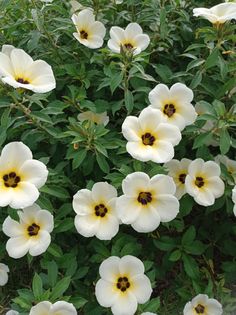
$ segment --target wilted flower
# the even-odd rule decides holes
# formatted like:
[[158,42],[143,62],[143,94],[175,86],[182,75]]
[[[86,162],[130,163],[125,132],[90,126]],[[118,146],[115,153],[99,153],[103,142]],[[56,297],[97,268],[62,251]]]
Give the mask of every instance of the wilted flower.
[[88,111],[81,113],[77,115],[78,120],[82,122],[86,120],[91,121],[97,124],[103,124],[105,127],[108,124],[109,120],[109,115],[108,117],[107,112],[99,113],[95,113],[91,111]]
[[185,182],[186,177],[188,173],[188,169],[189,165],[191,162],[191,160],[184,158],[180,161],[174,159],[164,164],[166,165],[164,165],[168,170],[168,175],[172,177],[175,183],[176,187],[176,191],[175,196],[179,199],[186,193]]
[[77,214],[75,218],[75,226],[78,232],[82,235],[86,237],[91,237],[95,235],[98,238],[102,240],[109,240],[116,235],[119,229],[119,221],[117,217],[116,208],[117,191],[114,187],[106,182],[99,182],[94,184],[91,191],[87,189],[82,189],[77,192],[74,196],[73,201],[73,209]]
[[137,232],[152,232],[159,226],[160,222],[168,222],[174,219],[177,215],[179,211],[179,203],[176,197],[174,196],[176,188],[173,179],[166,175],[155,175],[150,179],[146,173],[140,172],[135,172],[129,175],[122,181],[122,188],[124,195],[120,196],[117,201],[117,212],[123,224],[130,224]]
[[216,5],[209,9],[205,8],[197,8],[193,9],[193,12],[194,16],[200,16],[210,21],[211,23],[216,24],[222,24],[229,20],[236,19],[236,3],[223,3]]
[[130,23],[125,29],[125,30],[119,27],[115,26],[112,27],[110,31],[110,39],[108,42],[108,46],[112,51],[116,53],[120,53],[121,51],[121,47],[126,50],[131,51],[132,51],[134,56],[140,53],[147,48],[150,42],[150,39],[148,35],[143,33],[142,29],[139,24],[135,23]]
[[84,9],[77,14],[73,14],[72,16],[72,20],[75,26],[76,26],[77,32],[73,34],[76,39],[82,44],[87,47],[93,49],[100,48],[103,44],[103,40],[105,36],[106,30],[103,24],[104,23],[98,22],[100,21],[95,21],[95,17],[92,10],[90,9]]
[[222,306],[216,299],[208,298],[208,296],[204,294],[200,294],[195,297],[189,302],[185,305],[183,313],[185,315],[199,315],[197,314],[204,315],[222,315],[223,311]]
[[236,183],[236,161],[229,159],[227,156],[223,155],[219,155],[217,156],[216,156],[215,160],[218,164],[222,163],[226,168],[228,172],[233,178],[233,180],[229,180],[228,183],[232,185]]
[[29,315],[54,315],[77,315],[77,312],[73,304],[63,301],[59,301],[53,304],[48,301],[45,301],[41,302],[31,308]]
[[53,72],[51,66],[42,60],[38,60],[34,61],[24,50],[15,48],[14,46],[8,45],[3,45],[2,50],[0,53],[0,76],[3,83],[7,83],[15,88],[22,88],[26,89],[31,90],[36,93],[43,93],[48,92],[52,90],[56,87],[56,84]]
[[10,257],[15,258],[20,258],[24,256],[28,251],[31,256],[37,256],[45,252],[50,244],[51,240],[50,232],[52,232],[54,224],[53,221],[53,216],[50,212],[46,210],[42,210],[38,205],[35,204],[30,207],[25,208],[21,211],[17,212],[21,222],[14,221],[9,215],[3,223],[2,229],[5,234],[10,238],[7,242],[6,249]]
[[187,125],[193,124],[197,117],[197,114],[192,104],[191,103],[193,99],[193,94],[192,90],[185,85],[181,83],[176,83],[169,89],[166,85],[162,84],[158,84],[149,94],[149,100],[151,104],[151,107],[158,109],[161,111],[164,121],[165,121],[176,126],[182,131]]
[[158,163],[162,163],[170,161],[174,156],[174,146],[180,142],[181,138],[181,134],[179,128],[163,121],[162,114],[159,110],[148,107],[147,106],[140,114],[138,118],[134,116],[128,116],[123,123],[122,127],[122,131],[123,135],[128,141],[126,149],[131,156],[136,159],[144,162],[148,161],[152,161]]
[[205,206],[209,206],[214,204],[216,198],[221,197],[224,193],[224,182],[220,178],[221,171],[219,166],[216,162],[210,161],[205,162],[199,158],[191,162],[188,169],[188,175],[186,176],[185,185],[187,193],[191,195],[198,204]]
[[236,215],[236,185],[235,185],[232,191],[232,200],[234,204],[234,206],[233,210],[235,217]]
[[137,309],[138,304],[145,304],[149,299],[152,292],[151,284],[149,278],[144,273],[144,266],[141,260],[133,256],[128,255],[121,258],[114,256],[112,256],[103,261],[100,266],[99,271],[101,278],[97,283],[95,289],[95,294],[99,304],[104,307],[111,307],[111,310],[114,315],[134,315]]
[[42,162],[32,159],[32,153],[28,147],[21,142],[11,142],[3,148],[0,158],[0,206],[3,207],[9,205],[13,208],[23,208],[31,205],[38,199],[39,195],[38,189],[44,185],[47,179],[48,173],[46,166]]
[[8,281],[8,274],[9,270],[8,266],[2,263],[0,263],[0,286],[4,286]]

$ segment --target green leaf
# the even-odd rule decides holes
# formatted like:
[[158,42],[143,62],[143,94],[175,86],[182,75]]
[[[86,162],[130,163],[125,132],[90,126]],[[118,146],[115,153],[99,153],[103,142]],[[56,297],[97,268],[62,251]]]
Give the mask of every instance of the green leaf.
[[202,79],[202,72],[200,71],[198,71],[193,78],[190,84],[190,88],[193,89],[194,89],[201,83]]
[[57,281],[58,271],[58,267],[55,261],[53,260],[48,262],[47,261],[48,276],[48,280],[51,287],[54,287]]
[[80,309],[89,301],[84,298],[79,296],[80,297],[75,297],[71,298],[70,302],[74,305],[76,309]]
[[182,245],[188,245],[192,243],[196,237],[196,230],[194,226],[192,226],[194,225],[190,226],[184,234],[181,241]]
[[120,74],[114,73],[114,74],[110,80],[110,86],[112,94],[113,94],[116,89],[121,83],[123,79],[123,72],[118,73]]
[[85,159],[87,155],[87,150],[83,148],[81,149],[80,149],[77,151],[78,155],[77,153],[73,160],[72,165],[73,170],[74,170],[80,166]]
[[186,274],[192,279],[197,279],[199,276],[199,268],[195,260],[191,257],[187,255],[183,254],[182,259],[183,259],[184,267]]
[[231,144],[231,140],[230,135],[227,129],[226,128],[222,128],[220,131],[220,148],[221,154],[225,154],[229,151]]
[[169,257],[169,260],[174,262],[179,260],[181,257],[181,251],[179,249],[175,249],[177,250],[173,251]]
[[173,250],[176,246],[176,242],[175,239],[172,238],[168,236],[164,236],[162,237],[158,240],[154,240],[154,245],[159,249],[165,251],[169,251]]
[[207,145],[208,142],[213,139],[213,135],[211,131],[203,133],[196,137],[194,141],[193,148],[194,149],[198,148],[204,145]]
[[206,244],[205,246],[201,241],[196,240],[194,241],[190,244],[186,244],[184,245],[184,249],[187,253],[195,255],[202,255],[204,252],[206,248]]
[[52,289],[51,296],[51,301],[54,301],[58,299],[61,299],[64,293],[68,288],[70,284],[71,280],[71,277],[66,277],[62,279],[55,285],[56,286]]
[[218,63],[219,52],[218,48],[214,48],[213,50],[206,60],[205,65],[205,69],[208,69],[214,66]]
[[124,98],[125,100],[125,106],[127,110],[128,113],[132,112],[134,105],[134,101],[132,92],[128,90],[127,91],[126,89]]
[[36,272],[33,278],[32,284],[32,288],[35,299],[39,301],[43,293],[43,286],[41,278]]
[[96,154],[96,159],[99,166],[102,171],[107,174],[109,173],[110,169],[108,162],[107,162],[105,157],[101,154]]
[[70,196],[68,192],[63,188],[58,186],[50,185],[50,187],[44,186],[41,188],[40,189],[41,192],[45,193],[58,198],[63,199],[70,198]]

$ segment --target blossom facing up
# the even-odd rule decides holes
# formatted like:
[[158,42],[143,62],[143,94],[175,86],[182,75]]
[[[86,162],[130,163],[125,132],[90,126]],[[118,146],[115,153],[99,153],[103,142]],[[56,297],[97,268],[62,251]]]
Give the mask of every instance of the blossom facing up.
[[103,44],[103,40],[105,36],[106,32],[105,26],[101,22],[97,21],[95,21],[95,17],[93,13],[92,9],[84,9],[77,14],[73,14],[72,16],[72,20],[74,24],[76,27],[77,32],[73,33],[73,35],[80,43],[89,48],[93,49],[100,48]]
[[16,48],[10,45],[3,45],[2,50],[0,53],[0,76],[3,83],[10,85],[15,88],[22,88],[26,89],[31,90],[36,93],[45,93],[55,89],[56,83],[54,75],[51,66],[43,60],[38,60],[34,61],[24,50]]
[[229,184],[232,185],[236,183],[236,161],[230,159],[225,155],[220,155],[216,156],[215,160],[218,164],[222,163],[226,168],[228,173],[232,176],[232,180],[228,180]]
[[41,314],[46,315],[77,315],[77,312],[73,304],[63,301],[59,301],[53,304],[48,301],[42,301],[31,308],[29,315],[37,315]]
[[149,300],[152,292],[151,284],[149,278],[144,273],[144,266],[141,260],[131,255],[126,255],[121,258],[114,256],[112,256],[103,261],[99,268],[99,272],[101,279],[96,283],[95,294],[99,304],[104,307],[111,307],[111,310],[114,315],[134,315],[137,309],[138,304],[144,304]]
[[9,270],[8,266],[2,263],[0,263],[0,286],[4,286],[8,281],[8,276]]
[[105,127],[108,124],[109,120],[109,115],[108,117],[107,112],[99,113],[95,113],[91,111],[85,111],[85,112],[78,114],[77,119],[82,122],[86,120],[91,121],[97,124],[103,124]]
[[220,178],[221,171],[219,165],[213,161],[209,161],[205,162],[199,158],[191,162],[188,169],[188,175],[186,176],[185,185],[187,193],[192,196],[197,203],[204,206],[209,206],[214,204],[216,198],[221,197],[224,193],[224,187],[225,189],[224,183]]
[[149,100],[151,104],[150,106],[160,110],[162,114],[163,119],[167,122],[176,126],[182,131],[185,127],[185,126],[193,124],[197,118],[197,114],[192,104],[191,103],[193,99],[193,91],[184,84],[180,83],[175,83],[177,84],[172,85],[170,89],[164,84],[158,84],[154,89],[150,91],[149,96]]
[[170,161],[174,156],[174,146],[180,142],[181,138],[181,134],[179,128],[163,121],[161,111],[147,106],[140,114],[138,118],[134,116],[128,116],[125,120],[122,125],[122,131],[123,135],[128,141],[126,148],[127,152],[134,158],[144,162],[148,161],[152,161],[158,163],[164,163]]
[[38,256],[46,251],[51,242],[51,238],[50,233],[52,232],[54,225],[53,220],[53,216],[50,212],[46,210],[42,210],[38,205],[35,204],[31,206],[23,209],[17,212],[19,217],[20,221],[18,222],[14,220],[9,216],[4,220],[2,228],[4,233],[10,238],[7,242],[6,249],[10,257],[17,259],[22,257],[28,253],[32,256]]
[[234,206],[233,210],[235,217],[236,215],[236,185],[235,185],[232,191],[232,200],[234,204]]
[[174,219],[177,215],[179,211],[179,203],[176,197],[174,196],[176,189],[173,179],[166,175],[155,175],[150,179],[146,173],[140,172],[135,172],[129,175],[122,181],[122,188],[124,195],[120,196],[117,201],[117,210],[120,220],[125,224],[130,224],[138,232],[152,232],[159,226],[160,222],[168,222]]
[[78,233],[86,237],[90,237],[95,236],[102,240],[109,240],[113,238],[118,232],[119,228],[119,220],[117,216],[116,209],[117,192],[115,188],[111,185],[106,182],[99,182],[94,184],[91,191],[87,189],[81,189],[74,195],[73,200],[73,208],[77,215],[76,215],[74,223]]
[[125,29],[115,26],[111,27],[110,32],[110,38],[108,42],[108,46],[110,50],[116,53],[120,53],[121,51],[121,47],[125,50],[132,52],[134,56],[135,55],[139,54],[147,48],[150,42],[150,38],[147,34],[143,34],[143,31],[140,25],[136,23],[130,23]]
[[6,315],[19,315],[19,312],[12,310],[11,310],[7,312]]
[[2,207],[9,206],[16,209],[30,206],[38,199],[39,195],[38,189],[44,185],[47,179],[48,171],[45,165],[40,161],[33,159],[31,150],[26,145],[21,142],[11,142],[3,148],[0,158],[0,206]]
[[191,160],[184,158],[179,161],[175,159],[172,160],[164,164],[166,165],[164,165],[168,170],[168,175],[172,177],[175,183],[176,187],[176,191],[175,195],[179,200],[185,194],[186,194],[185,180],[188,173],[188,168],[191,162]]
[[204,18],[211,22],[213,24],[222,24],[233,19],[236,19],[236,3],[229,2],[227,3],[223,3],[216,5],[209,9],[207,8],[197,8],[193,9],[193,15],[197,17],[199,16]]
[[222,315],[223,313],[222,305],[215,299],[211,298],[208,298],[208,296],[204,294],[200,294],[195,297],[189,302],[185,305],[183,312],[184,315],[194,315],[198,314],[205,315]]

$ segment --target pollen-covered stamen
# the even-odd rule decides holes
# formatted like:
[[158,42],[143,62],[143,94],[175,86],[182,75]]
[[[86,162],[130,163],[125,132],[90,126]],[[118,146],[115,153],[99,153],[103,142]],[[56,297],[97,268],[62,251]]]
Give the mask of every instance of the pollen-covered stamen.
[[155,138],[151,133],[147,133],[143,134],[141,138],[142,138],[142,141],[144,145],[148,145],[152,146],[154,143],[156,139]]
[[39,227],[36,223],[32,223],[27,229],[29,237],[30,236],[34,236],[38,235],[39,229],[40,231],[40,225]]
[[130,283],[127,277],[119,277],[117,281],[116,287],[122,291],[123,292],[125,292],[129,287],[130,289]]
[[20,177],[14,172],[10,172],[9,174],[5,174],[3,177],[5,187],[10,188],[10,187],[12,188],[16,188],[18,184],[20,181]]
[[95,214],[96,216],[105,217],[105,216],[108,211],[108,210],[105,206],[104,204],[98,204],[100,205],[96,205],[94,209],[95,209]]
[[139,201],[142,205],[146,205],[152,201],[152,194],[149,192],[140,192],[138,198],[137,197],[138,203]]
[[175,106],[172,104],[165,104],[164,108],[163,113],[169,117],[172,117],[176,111]]
[[204,186],[205,182],[204,184],[204,179],[201,177],[196,177],[195,184],[196,186],[200,188]]
[[188,175],[183,173],[179,175],[179,181],[183,184],[185,184],[186,175]]
[[29,84],[29,81],[26,80],[22,78],[17,78],[16,81],[22,84]]
[[195,307],[195,310],[198,315],[199,314],[204,314],[205,310],[205,307],[203,305],[199,304]]
[[127,50],[131,50],[135,47],[130,43],[125,43],[124,46]]
[[86,31],[82,30],[81,29],[80,34],[81,38],[84,39],[88,39],[88,33]]

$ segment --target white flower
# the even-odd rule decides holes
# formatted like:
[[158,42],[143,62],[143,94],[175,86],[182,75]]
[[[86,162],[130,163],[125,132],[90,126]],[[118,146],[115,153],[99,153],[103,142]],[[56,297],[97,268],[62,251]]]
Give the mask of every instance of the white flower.
[[158,315],[155,313],[149,312],[145,312],[140,315]]
[[236,161],[229,159],[227,156],[223,155],[218,155],[215,159],[215,160],[219,165],[220,163],[224,164],[228,172],[233,178],[232,182],[231,180],[228,181],[230,185],[232,185],[236,183]]
[[144,162],[149,161],[160,163],[169,162],[174,156],[174,150],[173,146],[177,145],[181,139],[181,134],[179,128],[175,126],[171,125],[167,123],[162,121],[162,113],[158,110],[147,106],[140,114],[138,118],[133,116],[128,116],[123,123],[122,127],[122,131],[123,135],[128,141],[126,149],[131,156],[136,159]]
[[234,206],[233,210],[235,217],[236,215],[236,185],[235,185],[232,191],[232,200],[234,204]]
[[8,281],[8,274],[9,270],[8,266],[2,263],[0,263],[0,286],[4,286]]
[[12,310],[11,310],[7,312],[6,315],[19,315],[19,312]]
[[82,44],[87,47],[93,49],[100,48],[103,44],[103,40],[105,36],[106,30],[104,26],[101,22],[97,21],[95,21],[95,17],[92,10],[90,9],[84,9],[77,14],[73,14],[72,16],[72,20],[75,26],[76,26],[77,32],[73,34],[76,39]]
[[5,234],[10,238],[7,242],[6,249],[10,257],[15,258],[20,258],[24,256],[28,251],[31,256],[37,256],[45,252],[50,244],[51,240],[50,232],[52,232],[54,224],[53,221],[53,217],[50,212],[46,210],[42,210],[38,205],[35,204],[30,207],[25,208],[21,211],[17,212],[21,222],[14,221],[9,215],[3,223],[2,229]]
[[80,11],[83,7],[79,2],[75,0],[73,0],[69,1],[69,2],[71,6],[71,11],[70,11],[72,14],[78,12],[76,11]]
[[182,131],[185,127],[185,126],[193,124],[197,117],[197,114],[192,104],[191,103],[193,99],[193,94],[192,90],[185,85],[181,83],[176,83],[169,89],[166,85],[162,84],[158,84],[154,89],[150,91],[149,96],[149,100],[151,104],[151,107],[155,108],[160,110],[165,121],[176,126]]
[[183,312],[184,315],[199,315],[197,314],[204,315],[220,315],[223,313],[222,306],[216,299],[208,298],[208,296],[204,294],[200,294],[195,297],[189,302],[185,305]]
[[77,115],[78,120],[82,122],[86,120],[92,121],[93,122],[97,124],[103,124],[105,127],[108,124],[109,120],[109,115],[108,117],[107,112],[99,113],[95,113],[91,111],[87,111],[82,113],[81,113]]
[[209,9],[205,8],[197,8],[193,9],[193,13],[196,17],[200,16],[210,21],[211,23],[215,24],[222,24],[233,19],[236,19],[236,3],[223,3],[216,5]]
[[44,185],[47,179],[48,173],[46,166],[42,162],[32,159],[32,153],[28,147],[21,142],[11,142],[3,148],[0,158],[0,206],[3,207],[9,205],[13,208],[23,208],[31,205],[38,199],[39,195],[38,189]]
[[140,53],[147,48],[150,42],[150,39],[148,35],[143,33],[142,29],[139,24],[135,23],[130,23],[125,29],[125,30],[119,27],[115,26],[112,27],[110,31],[110,37],[111,37],[108,42],[108,46],[112,51],[116,53],[120,53],[121,51],[121,45],[125,49],[133,52],[133,55],[136,55]]
[[123,3],[123,0],[115,0],[116,5],[117,4],[119,4]]
[[144,273],[144,266],[141,260],[133,256],[128,255],[121,258],[114,256],[112,256],[102,262],[99,269],[101,279],[96,283],[95,292],[96,297],[100,305],[104,307],[111,307],[111,310],[114,315],[134,315],[137,309],[138,304],[145,304],[149,299],[152,292],[151,284],[149,278]]
[[122,223],[131,225],[137,232],[150,232],[155,230],[159,226],[160,222],[168,222],[174,219],[177,215],[179,211],[179,203],[176,197],[174,196],[176,188],[173,179],[166,175],[155,175],[150,179],[146,173],[140,172],[135,172],[129,175],[122,181],[122,188],[124,195],[119,197],[117,201],[117,211]]
[[114,187],[106,182],[99,182],[94,184],[91,191],[87,189],[80,190],[74,195],[73,200],[73,209],[77,214],[75,218],[75,226],[78,232],[82,235],[86,237],[90,237],[95,236],[102,240],[109,240],[116,235],[119,229],[119,221],[117,217],[116,210],[117,191]]
[[41,302],[31,308],[29,315],[77,315],[77,312],[73,304],[63,301],[59,301],[53,304],[48,301],[44,301],[42,302]]
[[38,60],[34,61],[24,50],[15,48],[14,46],[8,45],[3,45],[2,50],[0,53],[0,76],[3,83],[7,83],[15,88],[22,88],[26,89],[31,90],[36,93],[43,93],[48,92],[52,90],[56,87],[56,84],[53,72],[51,66],[42,60]]
[[224,182],[220,178],[221,171],[219,165],[213,161],[209,161],[205,162],[199,158],[191,162],[188,169],[188,174],[185,181],[185,185],[187,193],[191,195],[198,204],[205,206],[209,206],[214,204],[216,198],[221,197],[224,193]]
[[185,182],[186,177],[188,173],[188,169],[189,165],[191,162],[191,160],[184,158],[179,161],[175,159],[174,159],[168,162],[164,165],[168,170],[168,175],[172,177],[175,183],[176,187],[176,191],[175,196],[179,199],[186,193]]

